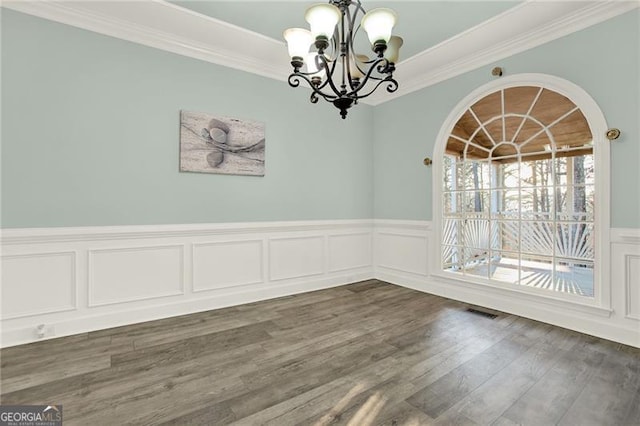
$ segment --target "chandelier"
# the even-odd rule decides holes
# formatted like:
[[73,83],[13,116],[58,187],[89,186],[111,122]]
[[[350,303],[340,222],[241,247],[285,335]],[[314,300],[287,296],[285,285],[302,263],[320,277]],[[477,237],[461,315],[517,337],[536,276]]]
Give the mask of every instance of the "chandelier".
[[[393,10],[385,8],[377,8],[366,13],[359,0],[330,0],[329,3],[311,5],[305,13],[305,20],[309,23],[311,31],[300,28],[291,28],[284,31],[284,37],[287,42],[293,73],[289,75],[288,82],[291,87],[298,87],[303,79],[312,90],[310,101],[315,104],[321,98],[331,103],[340,110],[340,114],[345,120],[348,108],[375,92],[383,83],[389,93],[395,92],[399,86],[393,75],[403,41],[400,37],[390,35],[397,18]],[[361,26],[366,31],[374,56],[371,60],[367,55],[354,52],[354,41]],[[363,15],[359,24],[357,23],[359,15]],[[310,51],[312,44],[315,49]]]

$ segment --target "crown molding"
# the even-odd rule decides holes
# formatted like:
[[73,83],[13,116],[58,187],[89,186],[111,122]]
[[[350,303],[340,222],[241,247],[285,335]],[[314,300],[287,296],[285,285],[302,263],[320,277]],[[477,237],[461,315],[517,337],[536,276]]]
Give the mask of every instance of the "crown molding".
[[368,100],[370,104],[377,105],[457,76],[578,31],[620,15],[640,6],[640,2],[635,1],[559,2],[549,2],[528,0],[486,21],[407,59],[398,64],[395,77],[400,83],[399,89],[392,94],[377,92],[371,95]]
[[[208,16],[203,15],[161,0],[149,0],[130,2],[87,0],[81,2],[49,0],[2,1],[2,7],[42,18],[166,51],[286,82],[291,70],[285,44],[277,40]],[[394,94],[381,90],[360,102],[372,105],[378,105],[532,48],[620,15],[640,6],[639,1],[547,2],[529,0],[399,63],[395,77],[401,84]]]
[[284,43],[260,34],[161,0],[129,1],[125,2],[92,0],[76,1],[41,0],[10,0],[1,2],[3,7],[27,14],[158,49],[278,80],[285,81],[290,72],[290,60]]

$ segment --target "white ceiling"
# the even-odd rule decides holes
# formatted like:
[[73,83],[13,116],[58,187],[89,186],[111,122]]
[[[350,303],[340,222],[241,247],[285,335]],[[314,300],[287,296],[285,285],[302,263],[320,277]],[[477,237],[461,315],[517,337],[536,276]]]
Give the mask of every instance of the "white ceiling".
[[[390,7],[398,14],[398,21],[393,33],[402,36],[405,41],[401,57],[405,59],[458,34],[497,15],[522,2],[520,1],[400,1],[396,0],[378,1],[360,0],[365,11],[380,7]],[[309,27],[304,18],[304,12],[312,4],[321,0],[293,1],[213,1],[176,0],[171,3],[211,17],[219,19],[264,35],[283,42],[282,32],[288,27]],[[366,40],[366,34],[360,34],[361,39]]]
[[[286,45],[277,37],[285,27],[304,25],[303,12],[308,4],[321,0],[282,2],[256,1],[235,1],[167,2],[163,0],[134,0],[130,1],[78,0],[67,1],[47,0],[12,1],[2,0],[3,7],[159,49],[275,79],[285,81],[291,71]],[[366,103],[376,105],[502,59],[614,17],[638,7],[639,1],[524,1],[516,4],[484,1],[462,2],[399,1],[387,0],[384,4],[393,7],[399,15],[398,33],[405,38],[406,49],[394,75],[401,86],[393,95],[380,90],[368,98]],[[382,2],[364,2],[376,7]]]

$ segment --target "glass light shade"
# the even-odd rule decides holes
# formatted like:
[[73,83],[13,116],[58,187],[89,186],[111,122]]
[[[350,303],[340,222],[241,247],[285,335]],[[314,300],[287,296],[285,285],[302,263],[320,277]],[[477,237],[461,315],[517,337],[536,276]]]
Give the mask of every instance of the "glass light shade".
[[396,36],[392,36],[387,43],[387,48],[383,56],[390,62],[394,64],[398,62],[400,49],[403,44],[403,38]]
[[308,8],[305,14],[305,20],[310,24],[313,40],[320,36],[323,36],[330,40],[333,35],[336,25],[340,19],[341,15],[340,9],[334,5],[326,3],[327,4],[316,4]]
[[397,16],[393,10],[386,8],[376,8],[366,13],[362,19],[361,25],[367,33],[369,40],[372,45],[379,41],[383,40],[385,43],[389,41],[392,29],[396,22]]
[[316,63],[316,59],[317,53],[313,52],[309,53],[305,59],[305,61],[307,68],[307,72],[311,74],[311,78],[318,77],[323,80],[326,75],[326,70],[322,67],[322,62],[319,62],[321,66],[320,70]]
[[309,48],[313,41],[312,35],[309,30],[298,28],[291,28],[284,31],[283,36],[287,42],[289,55],[292,58],[296,57],[305,58],[309,52]]
[[355,56],[355,62],[352,57],[349,64],[351,79],[360,79],[364,77],[364,75],[361,69],[366,69],[365,64],[369,59],[366,55],[359,54]]

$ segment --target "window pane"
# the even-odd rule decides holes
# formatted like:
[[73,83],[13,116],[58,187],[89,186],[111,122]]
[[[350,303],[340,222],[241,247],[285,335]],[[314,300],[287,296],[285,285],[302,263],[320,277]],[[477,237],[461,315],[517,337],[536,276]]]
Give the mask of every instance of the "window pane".
[[565,257],[577,259],[592,260],[595,254],[594,245],[594,226],[590,223],[561,223],[556,226],[556,256]]
[[461,190],[466,188],[465,184],[466,174],[467,174],[466,170],[469,168],[467,163],[463,162],[465,161],[461,159],[455,162],[454,167],[455,165],[455,176],[456,188]]
[[495,188],[517,188],[519,184],[520,176],[520,167],[518,162],[511,163],[495,163],[496,165],[497,171],[494,176],[492,187]]
[[456,217],[461,215],[462,211],[463,202],[463,198],[464,194],[461,192],[445,192],[443,195],[443,210],[445,217]]
[[487,189],[491,187],[491,182],[490,180],[491,176],[489,163],[482,161],[467,161],[462,169],[463,171],[463,175],[464,189],[470,190]]
[[488,191],[465,191],[464,196],[464,208],[466,212],[471,213],[475,217],[481,216],[485,217],[489,215],[490,207],[491,205]]
[[465,219],[464,224],[463,245],[470,248],[487,249],[489,248],[490,237],[489,228],[489,220],[485,219]]
[[489,275],[490,279],[514,284],[518,282],[519,278],[519,257],[518,253],[498,251],[492,251],[490,260],[489,271]]
[[483,189],[487,189],[487,190],[491,188],[492,166],[489,161],[477,161],[479,176],[479,188]]
[[558,186],[556,189],[556,201],[558,216],[558,220],[571,221],[593,221],[594,189],[593,185],[578,185],[574,186]]
[[549,186],[554,184],[552,171],[553,167],[552,160],[527,161],[523,161],[520,166],[521,177],[520,182],[522,187],[532,187]]
[[592,261],[578,261],[570,259],[564,259],[560,258],[555,261],[554,290],[567,293],[590,297],[594,297],[593,284],[593,279],[594,265]]
[[519,249],[519,223],[516,221],[492,221],[492,232],[493,236],[491,246],[492,250],[504,250],[517,252]]
[[554,227],[553,222],[523,221],[521,224],[521,252],[544,255],[553,255],[553,249]]
[[443,186],[445,191],[450,191],[456,189],[455,178],[455,159],[451,156],[445,155],[443,159]]
[[463,227],[463,221],[456,219],[444,219],[443,224],[443,244],[450,245],[456,245],[461,244],[461,235]]
[[522,285],[544,289],[552,289],[553,285],[552,281],[553,269],[553,258],[549,256],[534,256],[528,255],[521,258],[521,277],[520,284]]
[[451,246],[443,245],[442,248],[443,269],[449,271],[461,271],[463,267],[462,258],[462,248],[457,246]]
[[592,185],[595,183],[595,172],[593,158],[593,154],[580,156],[555,158],[555,162],[556,184],[561,185],[583,184]]
[[522,188],[521,193],[521,199],[522,219],[535,220],[549,220],[553,219],[554,205],[554,186],[546,187],[530,187]]
[[491,201],[491,216],[495,218],[518,219],[520,202],[518,188],[514,189],[503,189],[491,191],[490,195]]
[[464,271],[466,275],[488,278],[488,255],[489,257],[488,249],[480,249],[465,247],[464,250]]

